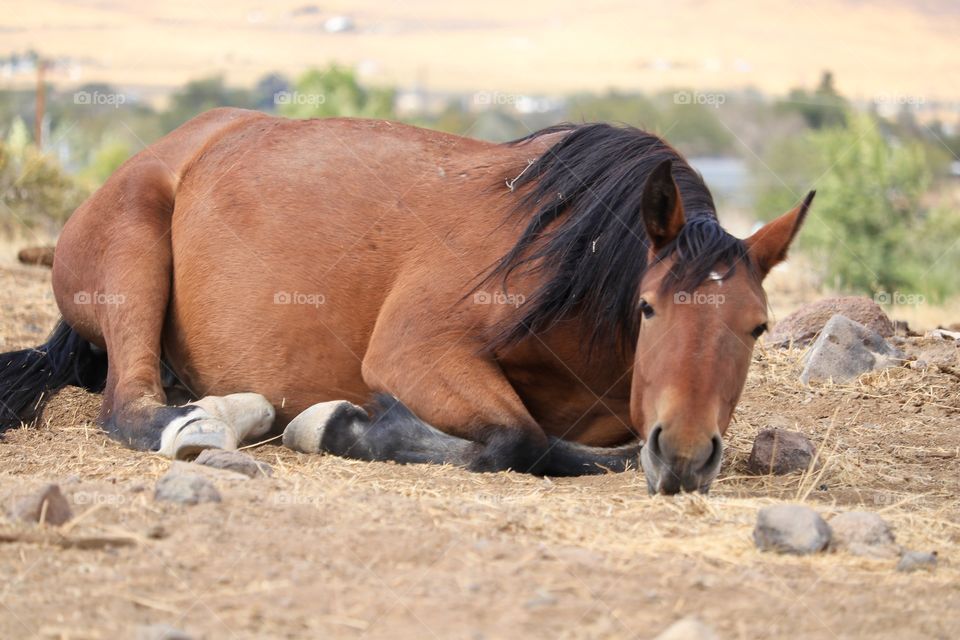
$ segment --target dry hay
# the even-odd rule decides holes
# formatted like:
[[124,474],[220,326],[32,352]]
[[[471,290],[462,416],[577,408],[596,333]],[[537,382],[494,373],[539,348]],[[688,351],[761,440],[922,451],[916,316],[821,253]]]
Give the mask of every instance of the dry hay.
[[[211,637],[384,636],[650,637],[679,617],[696,613],[723,637],[957,637],[960,633],[960,571],[956,563],[960,546],[960,400],[957,379],[946,369],[900,367],[862,376],[855,384],[802,386],[798,381],[802,352],[758,349],[736,420],[729,433],[724,468],[710,496],[647,497],[643,477],[635,473],[568,479],[545,479],[510,473],[479,475],[448,467],[377,464],[295,453],[271,442],[247,451],[274,466],[274,477],[253,480],[208,469],[225,502],[186,508],[154,501],[153,485],[171,464],[156,455],[131,451],[108,439],[94,424],[100,398],[77,389],[65,389],[50,400],[37,426],[10,431],[0,443],[0,501],[42,481],[59,481],[77,516],[60,533],[0,521],[0,571],[11,577],[0,590],[0,636],[128,637],[135,625],[161,622]],[[834,553],[801,558],[757,552],[750,537],[758,508],[781,501],[805,501],[826,517],[854,508],[880,512],[893,526],[899,543],[913,549],[940,551],[941,563],[934,573],[897,574],[891,561]],[[745,463],[756,433],[772,425],[802,431],[818,445],[819,458],[812,471],[786,476],[748,476]]]

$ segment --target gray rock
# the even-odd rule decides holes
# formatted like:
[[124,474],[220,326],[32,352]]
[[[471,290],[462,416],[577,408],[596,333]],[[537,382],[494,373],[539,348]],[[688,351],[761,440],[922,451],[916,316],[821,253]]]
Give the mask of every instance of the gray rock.
[[815,446],[805,435],[799,432],[779,429],[766,429],[758,434],[754,441],[750,456],[747,463],[749,472],[756,475],[765,475],[770,474],[781,475],[808,468],[816,452]]
[[657,636],[654,640],[718,640],[718,637],[713,630],[698,619],[694,617],[685,617],[675,622]]
[[901,552],[895,542],[895,538],[887,522],[876,513],[859,511],[852,511],[837,515],[828,522],[832,533],[830,545],[830,549],[849,552],[854,555],[882,558],[894,558]]
[[919,570],[926,570],[930,571],[934,570],[937,564],[937,552],[904,551],[896,567],[897,571],[904,572],[911,572]]
[[164,624],[153,624],[149,625],[143,625],[138,627],[135,636],[136,640],[192,640],[192,636],[185,632],[174,627]]
[[753,536],[756,546],[764,551],[773,551],[798,555],[805,555],[820,551],[827,547],[831,537],[830,528],[817,512],[805,506],[796,504],[782,504],[763,508],[758,513],[757,523],[753,532]]
[[877,303],[869,298],[856,296],[827,298],[805,305],[776,324],[765,341],[768,346],[785,347],[792,345],[797,346],[805,346],[813,341],[832,317],[839,314],[851,319],[886,338],[895,335],[895,326]]
[[212,449],[207,449],[202,451],[194,461],[197,464],[219,469],[237,472],[252,478],[256,477],[273,476],[273,470],[269,464],[258,461],[248,455],[235,451]]
[[66,498],[57,484],[48,484],[35,491],[15,498],[10,511],[11,518],[18,521],[37,523],[42,522],[58,526],[63,524],[72,518],[72,511]]
[[220,493],[209,479],[199,474],[179,469],[175,467],[160,479],[157,483],[154,494],[155,500],[167,501],[181,504],[194,505],[200,503],[221,501]]
[[870,370],[899,365],[905,357],[904,354],[890,346],[879,334],[856,322],[840,315],[835,315],[829,320],[806,357],[805,366],[800,378],[804,384],[819,380],[832,380],[836,382],[847,382]]

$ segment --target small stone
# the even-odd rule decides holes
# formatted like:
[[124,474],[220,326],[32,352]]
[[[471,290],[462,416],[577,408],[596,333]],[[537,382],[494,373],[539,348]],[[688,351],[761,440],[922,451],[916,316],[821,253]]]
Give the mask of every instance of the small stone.
[[852,511],[837,515],[830,520],[831,538],[830,549],[849,552],[854,555],[883,558],[897,557],[900,548],[896,545],[894,536],[887,522],[876,513],[859,511]]
[[654,640],[716,640],[719,638],[714,631],[700,620],[694,617],[686,617],[675,622],[657,636]]
[[72,518],[72,511],[66,498],[57,484],[48,484],[33,492],[16,498],[10,511],[11,518],[25,522],[44,523],[58,526],[63,524]]
[[782,504],[763,508],[759,512],[753,535],[756,546],[764,551],[772,550],[781,553],[804,555],[822,551],[828,544],[831,537],[831,529],[816,511],[802,505],[792,504]]
[[203,476],[195,473],[174,468],[161,478],[156,485],[154,495],[155,500],[167,501],[182,504],[192,505],[208,502],[221,502],[220,494],[212,482]]
[[146,533],[146,537],[150,539],[160,540],[169,537],[169,532],[163,524],[154,524],[147,529]]
[[937,552],[904,551],[895,569],[901,572],[911,572],[919,570],[924,570],[933,571],[938,563]]
[[835,315],[827,323],[805,358],[805,367],[800,377],[801,383],[808,384],[812,381],[822,381],[847,382],[869,371],[902,364],[906,356],[887,343],[882,336],[863,325],[841,315]]
[[782,475],[797,471],[807,470],[816,452],[816,448],[808,438],[800,432],[777,429],[766,429],[758,434],[754,442],[747,465],[750,473],[756,475],[765,475],[769,474]]
[[237,472],[252,478],[257,477],[272,476],[273,472],[271,465],[258,461],[249,455],[234,451],[211,449],[207,449],[202,451],[194,461],[197,464]]
[[152,624],[150,625],[143,625],[137,628],[136,637],[137,640],[192,640],[192,636],[181,630],[166,624]]

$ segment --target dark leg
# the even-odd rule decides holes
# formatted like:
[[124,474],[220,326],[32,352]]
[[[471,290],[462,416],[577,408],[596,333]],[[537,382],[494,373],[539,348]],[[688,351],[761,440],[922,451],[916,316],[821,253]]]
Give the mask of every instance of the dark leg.
[[451,464],[479,472],[492,472],[510,469],[540,475],[554,475],[558,476],[600,474],[609,471],[623,471],[636,464],[640,446],[630,445],[618,448],[594,448],[554,439],[546,447],[522,440],[516,430],[489,428],[479,442],[463,439],[440,431],[420,419],[396,398],[382,393],[376,397],[366,411],[346,401],[329,402],[316,405],[291,422],[284,435],[284,443],[291,448],[307,452],[322,451],[343,457],[373,461],[392,461],[404,464]]

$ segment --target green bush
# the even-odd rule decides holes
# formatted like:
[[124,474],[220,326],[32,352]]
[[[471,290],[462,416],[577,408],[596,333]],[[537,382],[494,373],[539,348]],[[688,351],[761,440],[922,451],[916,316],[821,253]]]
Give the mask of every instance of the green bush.
[[960,292],[960,280],[955,276],[960,268],[960,219],[942,207],[929,207],[926,197],[931,186],[932,172],[924,147],[918,143],[885,137],[872,116],[846,114],[847,126],[810,131],[801,137],[782,141],[765,161],[777,178],[766,180],[757,203],[766,218],[788,209],[809,187],[817,188],[817,197],[799,240],[799,247],[814,257],[816,265],[821,265],[826,283],[839,289],[871,294],[880,292],[910,294],[938,300]]
[[62,224],[72,212],[88,196],[87,192],[65,173],[55,161],[37,151],[29,142],[29,136],[22,121],[17,121],[12,127],[7,141],[0,141],[0,226],[8,233],[19,229],[41,227],[52,230]]

